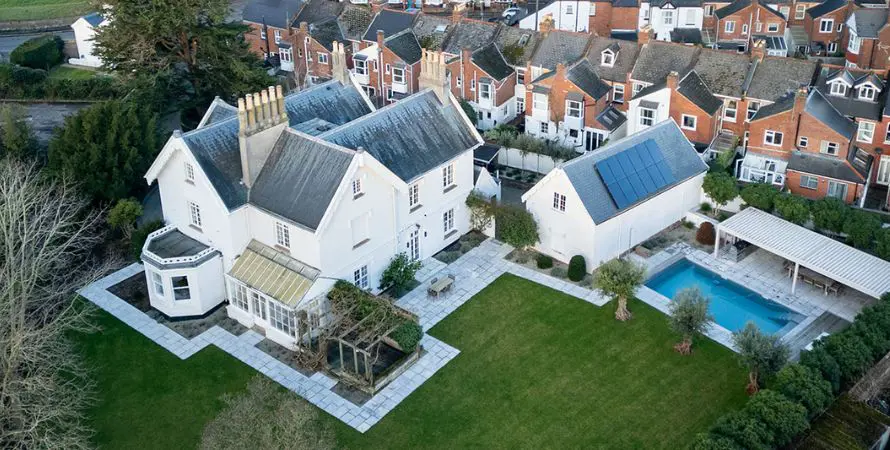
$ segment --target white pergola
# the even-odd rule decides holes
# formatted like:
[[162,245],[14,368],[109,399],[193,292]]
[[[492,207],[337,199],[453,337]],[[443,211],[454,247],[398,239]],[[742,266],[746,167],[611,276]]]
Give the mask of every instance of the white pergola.
[[714,256],[718,255],[722,235],[730,235],[784,258],[794,263],[792,294],[796,287],[800,265],[872,297],[877,298],[890,291],[890,263],[879,258],[820,234],[755,208],[749,207],[716,226],[716,238]]

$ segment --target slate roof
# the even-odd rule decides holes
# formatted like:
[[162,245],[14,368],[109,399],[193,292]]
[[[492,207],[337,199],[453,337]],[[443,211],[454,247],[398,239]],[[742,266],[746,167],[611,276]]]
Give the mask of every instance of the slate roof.
[[[828,102],[844,116],[862,118],[881,122],[883,106],[881,100],[886,93],[882,91],[877,97],[875,101],[862,100],[858,99],[856,89],[848,88],[845,96],[832,95],[827,81],[834,78],[840,71],[827,68],[823,68],[818,76],[815,88],[820,91]],[[847,69],[843,69],[842,75],[850,84],[855,86],[868,79],[870,72],[853,72]],[[879,78],[878,80],[869,80],[880,88],[884,86]]]
[[531,65],[554,71],[558,63],[570,64],[583,57],[589,40],[592,35],[553,30],[542,38],[531,60]]
[[860,174],[844,160],[839,159],[835,157],[806,152],[793,151],[787,166],[787,170],[793,170],[856,183],[860,183],[864,182],[864,177]]
[[596,120],[610,131],[614,131],[626,122],[626,115],[615,107],[611,105],[596,116]]
[[[736,0],[728,5],[715,11],[715,15],[718,19],[722,19],[746,8],[752,5],[752,4],[758,0]],[[766,10],[784,20],[787,20],[781,13],[765,5],[762,5]]]
[[237,117],[220,122],[191,131],[182,135],[183,140],[195,158],[226,207],[232,210],[246,203],[247,199],[247,188],[240,183],[242,177],[238,135],[239,129],[239,123]]
[[341,27],[341,31],[345,38],[354,41],[360,41],[365,33],[373,18],[370,8],[358,5],[354,5],[347,3],[342,12],[338,17],[337,21]]
[[799,88],[810,85],[816,72],[817,62],[785,57],[771,57],[767,56],[755,66],[752,78],[746,93],[748,98],[775,102],[791,93],[795,93]]
[[343,10],[345,3],[343,3],[327,0],[307,0],[302,7],[292,23],[294,27],[299,27],[300,22],[305,22],[308,24],[313,24],[335,20]]
[[389,9],[383,9],[376,15],[367,30],[363,38],[366,41],[376,42],[377,38],[377,31],[382,30],[385,36],[393,35],[403,30],[411,28],[416,14],[401,12]]
[[498,32],[495,38],[495,42],[501,52],[507,46],[518,45],[522,47],[523,51],[515,65],[524,67],[532,56],[538,43],[541,38],[540,34],[534,31],[530,30],[521,29],[517,27],[511,27],[501,24]]
[[[596,73],[603,79],[615,82],[626,82],[627,73],[632,71],[635,62],[640,49],[637,43],[603,37],[594,37],[587,54],[588,60]],[[616,45],[618,48],[617,56],[613,67],[609,67],[601,65],[601,57],[603,49],[610,48],[614,50]]]
[[861,38],[878,38],[878,33],[883,26],[887,23],[888,8],[865,8],[853,11],[852,16],[852,20],[854,24],[856,33]]
[[695,70],[713,94],[737,98],[742,98],[744,93],[744,87],[751,63],[749,57],[745,55],[714,50],[702,50],[694,67]]
[[813,90],[810,94],[803,110],[818,120],[822,123],[843,136],[848,139],[852,139],[856,129],[855,123],[843,115],[836,109],[832,105],[818,90]]
[[289,125],[294,126],[315,118],[320,118],[326,121],[337,125],[341,125],[371,112],[371,109],[365,101],[361,93],[352,86],[344,86],[337,81],[330,81],[304,90],[285,97],[285,105],[289,118]]
[[[708,168],[690,143],[683,134],[675,122],[668,120],[659,123],[645,130],[614,142],[563,164],[562,168],[581,200],[585,208],[595,224],[599,224],[695,176],[706,172]],[[646,141],[652,141],[659,147],[676,182],[623,209],[617,207],[595,167],[595,163],[619,153]]]
[[766,118],[791,110],[794,105],[794,94],[790,94],[774,103],[760,107],[750,121],[754,121]]
[[94,12],[81,17],[93,27],[97,27],[104,21],[104,17],[98,12]]
[[447,53],[459,55],[463,49],[475,50],[485,45],[493,40],[498,27],[490,23],[471,20],[463,20],[455,26],[443,43],[442,50]]
[[598,99],[610,92],[611,87],[602,81],[593,69],[592,66],[585,58],[566,70],[566,78],[585,93],[595,99]]
[[237,107],[230,105],[218,97],[216,97],[206,112],[199,126],[199,127],[207,126],[219,122],[237,115]]
[[261,208],[302,225],[312,230],[317,229],[353,158],[355,153],[315,138],[304,135],[292,130],[287,130],[281,134],[250,191],[250,203]]
[[314,23],[309,25],[310,31],[310,35],[318,42],[327,49],[333,51],[333,41],[343,42],[345,39],[340,27],[335,18],[332,18],[325,21]]
[[422,50],[418,41],[411,29],[406,29],[398,33],[389,37],[385,38],[385,46],[392,51],[407,64],[413,64],[421,60]]
[[354,121],[347,126],[340,127],[318,137],[350,149],[361,147],[373,156],[402,180],[407,182],[448,161],[481,143],[458,111],[451,103],[443,107],[432,90],[425,90],[404,100],[394,103]]
[[678,84],[677,92],[688,99],[697,106],[710,115],[715,114],[722,104],[722,101],[716,98],[711,92],[706,84],[694,69],[682,79]]
[[472,53],[471,58],[473,63],[492,77],[497,80],[503,80],[514,72],[513,68],[507,63],[503,56],[494,43],[489,44],[480,48]]
[[671,42],[687,44],[699,44],[703,43],[701,30],[697,28],[676,28],[670,31],[670,36]]
[[846,6],[848,0],[826,0],[824,2],[810,8],[805,12],[809,15],[814,18],[818,18],[826,14],[837,10]]
[[252,0],[245,6],[242,17],[244,21],[246,21],[260,24],[264,22],[268,26],[284,29],[288,26],[292,17],[297,14],[303,4],[302,0]]
[[632,79],[649,83],[658,83],[664,81],[671,71],[676,71],[682,78],[691,68],[701,50],[696,47],[651,41],[644,45],[635,64],[631,75]]
[[454,29],[454,25],[448,17],[438,16],[424,14],[419,16],[414,23],[412,28],[419,41],[426,40],[428,44],[428,49],[433,50],[440,50],[449,33]]
[[666,88],[666,81],[662,81],[662,82],[651,85],[646,87],[642,89],[635,95],[631,98],[634,99],[641,98],[649,95],[650,94]]

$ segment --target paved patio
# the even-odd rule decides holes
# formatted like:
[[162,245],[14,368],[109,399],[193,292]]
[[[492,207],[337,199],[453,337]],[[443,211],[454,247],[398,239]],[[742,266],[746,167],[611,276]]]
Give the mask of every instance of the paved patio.
[[[252,329],[237,337],[217,325],[192,339],[188,339],[154,320],[122,299],[109,292],[108,288],[144,270],[141,264],[133,264],[79,290],[81,295],[180,358],[185,360],[211,343],[252,367],[362,433],[368,430],[447,363],[459,354],[459,350],[426,334],[420,340],[424,351],[418,360],[364,404],[359,407],[331,390],[339,381],[319,372],[307,377],[256,347],[264,337]],[[443,319],[502,274],[508,272],[523,277],[600,306],[607,302],[593,291],[540,273],[505,260],[504,256],[514,249],[509,246],[490,239],[449,265],[431,258],[425,261],[416,275],[421,285],[400,299],[397,304],[417,314],[425,331]],[[425,293],[431,277],[452,274],[457,278],[451,290],[440,298],[431,298]]]

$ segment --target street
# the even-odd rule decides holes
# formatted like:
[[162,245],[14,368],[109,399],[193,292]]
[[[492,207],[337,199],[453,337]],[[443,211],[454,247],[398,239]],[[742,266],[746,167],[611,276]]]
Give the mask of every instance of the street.
[[74,33],[70,30],[65,30],[67,31],[55,32],[26,33],[20,34],[0,35],[0,62],[4,62],[8,60],[9,53],[21,44],[26,41],[33,38],[48,34],[55,34],[60,36],[64,40],[74,40]]

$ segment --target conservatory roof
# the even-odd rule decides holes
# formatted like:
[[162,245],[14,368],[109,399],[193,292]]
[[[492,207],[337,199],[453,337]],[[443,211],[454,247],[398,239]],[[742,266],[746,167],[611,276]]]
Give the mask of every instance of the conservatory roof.
[[303,297],[313,284],[319,274],[318,270],[257,241],[252,240],[242,254],[236,261],[229,275],[248,286],[290,307],[297,306]]
[[755,208],[749,207],[718,225],[716,230],[735,236],[772,253],[785,258],[868,295],[877,298],[890,291],[890,262],[881,259],[820,234]]

